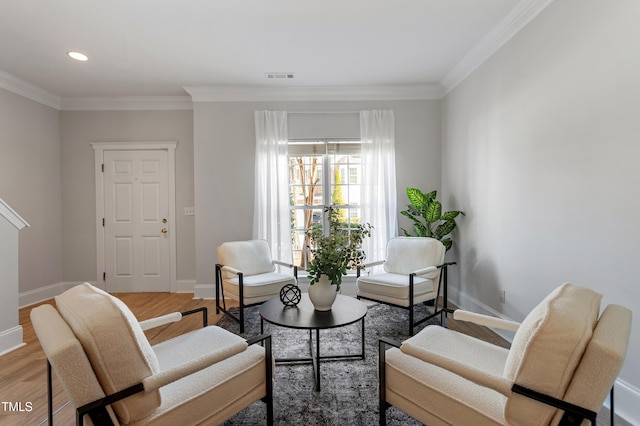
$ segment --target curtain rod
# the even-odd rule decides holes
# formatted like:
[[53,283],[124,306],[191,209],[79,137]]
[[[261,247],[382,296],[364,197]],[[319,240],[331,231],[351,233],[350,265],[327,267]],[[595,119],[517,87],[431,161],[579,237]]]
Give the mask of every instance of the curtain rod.
[[358,114],[361,112],[359,111],[287,111],[287,114]]

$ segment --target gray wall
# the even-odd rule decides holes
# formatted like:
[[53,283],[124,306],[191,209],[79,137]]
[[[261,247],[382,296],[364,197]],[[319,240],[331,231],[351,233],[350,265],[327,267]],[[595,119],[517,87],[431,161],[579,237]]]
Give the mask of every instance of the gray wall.
[[416,186],[433,189],[440,189],[440,124],[439,101],[335,102],[203,102],[194,104],[196,223],[196,284],[214,284],[214,265],[217,260],[216,247],[224,241],[250,239],[252,235],[255,147],[254,111],[263,109],[293,111],[357,111],[365,109],[393,109],[395,116],[395,129],[398,205],[399,209],[404,208],[407,201],[404,192],[406,186]]
[[62,241],[61,218],[62,214],[61,199],[61,164],[59,111],[7,91],[0,88],[0,197],[31,225],[19,232],[19,292],[26,292],[62,281],[62,258],[61,249]]
[[[519,321],[551,290],[566,281],[589,287],[603,294],[603,304],[618,303],[638,312],[640,305],[637,264],[640,235],[639,159],[640,155],[640,56],[636,45],[640,37],[640,2],[633,0],[606,2],[594,0],[556,1],[444,99],[442,108],[443,186],[446,201],[467,213],[457,234],[459,275],[452,284],[462,293],[461,303],[500,313]],[[640,357],[640,318],[634,316],[631,341],[616,398],[616,409],[639,424],[638,391],[640,387],[640,371],[635,364]],[[506,304],[499,303],[499,290],[506,290]]]
[[193,171],[193,113],[186,111],[61,111],[62,167],[62,200],[63,212],[62,223],[63,237],[62,244],[64,281],[96,281],[95,185],[94,170],[94,151],[90,143],[110,141],[178,141],[175,154],[176,162],[176,198],[177,280],[194,280],[195,274],[194,216],[184,216],[184,207],[194,206]]

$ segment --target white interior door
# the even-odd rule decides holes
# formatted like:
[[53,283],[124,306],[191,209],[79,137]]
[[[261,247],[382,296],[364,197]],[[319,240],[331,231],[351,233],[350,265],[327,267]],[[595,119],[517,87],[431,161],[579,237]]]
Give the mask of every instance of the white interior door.
[[171,290],[170,269],[169,208],[168,161],[166,150],[124,150],[120,151],[104,151],[104,170],[103,174],[104,190],[104,229],[105,287],[108,292],[167,292]]

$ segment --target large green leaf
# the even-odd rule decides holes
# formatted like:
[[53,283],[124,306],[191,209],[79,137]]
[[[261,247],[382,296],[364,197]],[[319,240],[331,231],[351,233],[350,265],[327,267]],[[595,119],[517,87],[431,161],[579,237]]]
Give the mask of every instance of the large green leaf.
[[415,216],[416,212],[405,210],[400,212],[402,213],[401,214],[409,218],[415,222],[419,222],[419,219]]
[[442,208],[441,203],[438,201],[434,200],[434,201],[430,203],[426,212],[425,217],[426,221],[430,223],[436,222],[437,221],[441,218],[441,214]]
[[437,194],[435,190],[424,194],[419,188],[407,188],[406,191],[411,204],[407,205],[407,210],[401,211],[401,214],[413,221],[413,234],[403,228],[402,230],[405,236],[411,236],[432,237],[441,241],[448,251],[452,245],[452,238],[444,238],[456,228],[455,218],[465,213],[461,211],[451,211],[443,213],[442,204],[436,200]]
[[441,239],[443,237],[447,235],[453,231],[456,227],[456,223],[453,221],[445,221],[437,227],[434,233],[435,238]]
[[452,220],[456,218],[457,216],[461,214],[464,215],[464,213],[460,211],[450,211],[444,213],[441,218],[443,220]]
[[406,190],[407,196],[412,205],[420,211],[426,204],[428,200],[426,196],[419,189],[415,188],[409,188],[409,186]]

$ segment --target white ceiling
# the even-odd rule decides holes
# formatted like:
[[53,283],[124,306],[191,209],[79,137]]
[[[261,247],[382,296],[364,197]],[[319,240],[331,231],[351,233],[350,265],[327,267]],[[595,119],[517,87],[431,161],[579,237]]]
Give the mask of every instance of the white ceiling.
[[[61,98],[185,96],[185,87],[234,87],[261,86],[318,88],[423,85],[441,87],[463,78],[465,70],[475,65],[518,30],[551,0],[196,0],[50,0],[46,1],[0,0],[0,71]],[[295,72],[294,80],[268,80],[264,75],[270,72]],[[76,62],[65,55],[70,50],[81,51],[89,56],[89,62]]]

